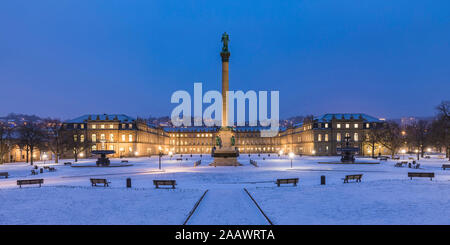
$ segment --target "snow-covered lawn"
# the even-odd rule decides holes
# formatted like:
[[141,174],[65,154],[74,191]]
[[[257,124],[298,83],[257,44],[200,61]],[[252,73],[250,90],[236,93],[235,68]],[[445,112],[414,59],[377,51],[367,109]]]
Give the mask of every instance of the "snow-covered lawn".
[[[31,166],[21,163],[0,165],[0,172],[9,172],[10,179],[0,178],[0,224],[182,224],[195,203],[205,191],[209,191],[188,224],[266,224],[266,220],[242,189],[247,188],[274,224],[450,224],[450,170],[444,171],[439,167],[448,160],[435,157],[420,160],[421,169],[399,168],[394,167],[395,161],[383,161],[379,164],[321,164],[317,162],[338,161],[340,157],[295,157],[292,169],[290,159],[264,155],[260,157],[253,154],[250,158],[258,162],[259,167],[251,166],[247,155],[241,156],[239,160],[245,166],[237,167],[210,167],[211,158],[207,156],[183,156],[183,161],[176,161],[177,156],[172,158],[164,157],[162,161],[162,170],[158,170],[158,157],[128,158],[130,166],[105,168],[64,166],[63,162],[74,160],[63,160],[60,164],[46,163],[55,167],[57,171],[30,176]],[[154,189],[153,179],[173,179],[177,181],[176,190]],[[276,187],[274,181],[279,178],[300,178],[299,187]],[[44,186],[26,186],[19,188],[16,184],[17,179],[44,178]],[[342,179],[346,174],[363,173],[362,183],[343,184]],[[407,172],[434,172],[436,176],[432,181],[426,178],[408,179]],[[91,187],[90,177],[105,178],[111,182],[110,187]],[[94,163],[95,159],[83,159],[78,164],[88,166]],[[132,189],[126,189],[126,178],[132,178]],[[326,185],[320,186],[321,175],[326,175]],[[203,164],[194,168],[192,163],[201,159]],[[112,163],[120,163],[120,159],[112,159]],[[373,159],[359,159],[366,162]]]

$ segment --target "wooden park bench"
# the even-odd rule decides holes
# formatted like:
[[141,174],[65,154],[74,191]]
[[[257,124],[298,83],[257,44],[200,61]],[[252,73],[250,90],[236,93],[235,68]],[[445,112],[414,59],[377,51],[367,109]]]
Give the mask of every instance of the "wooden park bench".
[[128,163],[128,160],[121,160],[121,163]]
[[420,168],[420,164],[418,163],[414,165],[413,168],[415,169],[419,169]]
[[380,156],[379,159],[380,161],[384,160],[382,161],[387,161],[388,157],[384,156]]
[[250,159],[250,164],[251,164],[256,167],[258,167],[258,165],[256,161]]
[[426,159],[430,159],[430,156],[428,155],[425,156]]
[[17,185],[19,185],[20,189],[22,185],[28,185],[35,184],[39,184],[39,186],[40,188],[42,183],[43,185],[44,181],[43,179],[28,179],[26,180],[17,180]]
[[180,158],[176,158],[176,161],[182,161],[184,159]]
[[46,169],[49,169],[49,166],[45,166],[42,168]]
[[445,169],[450,168],[450,164],[443,164],[442,167],[443,170],[447,170]]
[[90,181],[92,186],[97,186],[97,184],[103,184],[104,187],[109,187],[109,183],[111,183],[106,180],[108,179],[101,179],[91,178]]
[[194,162],[194,167],[195,167],[201,164],[201,160],[197,160],[199,161]]
[[280,187],[280,184],[293,184],[293,186],[297,186],[297,184],[299,180],[298,178],[291,178],[287,179],[277,179],[276,182],[277,186]]
[[47,169],[51,172],[52,172],[56,171],[56,168],[52,167],[50,167]]
[[416,158],[412,157],[408,157],[408,160],[414,160]]
[[8,178],[9,177],[9,173],[7,172],[0,172],[0,176],[4,176],[2,177]]
[[403,164],[400,162],[398,162],[393,166],[398,167],[403,167]]
[[159,188],[159,186],[172,186],[172,189],[175,189],[176,181],[174,180],[153,180],[153,182],[156,188]]
[[423,172],[408,172],[408,178],[409,176],[412,181],[413,176],[414,177],[425,177],[430,178],[431,181],[435,176],[434,172],[427,173]]
[[400,157],[399,156],[395,156],[391,159],[396,160],[400,160]]
[[36,175],[39,173],[34,169],[31,170],[31,175]]
[[73,163],[69,162],[64,162],[64,165],[71,165]]
[[354,179],[352,180],[356,180],[356,182],[361,182],[362,176],[364,174],[357,174],[355,175],[345,175],[347,176],[343,179],[344,181],[344,183],[348,183],[348,181]]

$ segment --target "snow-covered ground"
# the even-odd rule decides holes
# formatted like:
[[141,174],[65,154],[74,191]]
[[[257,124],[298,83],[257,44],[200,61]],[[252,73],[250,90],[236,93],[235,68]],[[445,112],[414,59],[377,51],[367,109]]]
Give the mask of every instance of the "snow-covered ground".
[[[288,157],[268,156],[264,154],[259,157],[253,154],[250,158],[258,162],[259,167],[250,166],[248,155],[241,156],[239,160],[244,165],[239,167],[210,167],[211,157],[195,155],[186,159],[186,154],[181,162],[176,160],[179,156],[163,157],[162,170],[158,170],[158,157],[129,158],[129,163],[133,166],[104,168],[88,167],[96,161],[92,159],[81,160],[78,164],[86,167],[63,166],[64,159],[60,164],[45,163],[56,168],[57,172],[47,172],[33,176],[29,173],[32,167],[24,163],[5,164],[0,166],[0,172],[9,172],[11,178],[5,179],[0,176],[0,224],[182,224],[197,201],[205,191],[209,190],[187,224],[268,224],[266,219],[243,189],[248,190],[274,224],[450,224],[450,170],[443,171],[440,166],[449,161],[435,157],[420,160],[421,169],[399,168],[394,167],[395,161],[383,161],[379,164],[321,164],[317,162],[338,161],[340,157],[295,157],[292,168]],[[153,179],[173,179],[177,181],[176,189],[154,189]],[[19,188],[16,184],[17,179],[44,178],[44,184],[40,189],[37,185]],[[276,187],[274,181],[279,178],[300,178],[298,187]],[[431,182],[429,178],[408,179],[407,172],[434,172],[436,176]],[[111,182],[110,187],[91,187],[90,177],[105,178]],[[342,179],[346,174],[363,174],[362,182],[343,184]],[[126,178],[132,178],[132,188],[126,189]],[[321,175],[326,175],[326,185],[320,185]],[[203,164],[194,168],[192,163],[201,159]],[[112,159],[112,163],[119,164],[121,159]],[[358,159],[367,162],[373,159]]]

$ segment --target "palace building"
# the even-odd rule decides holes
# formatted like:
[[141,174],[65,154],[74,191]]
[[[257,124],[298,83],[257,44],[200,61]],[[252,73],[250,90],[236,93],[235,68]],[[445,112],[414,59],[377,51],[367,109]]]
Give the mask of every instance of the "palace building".
[[[215,139],[220,127],[161,127],[148,124],[141,120],[121,114],[103,115],[85,115],[66,122],[62,125],[72,132],[74,137],[81,141],[87,141],[91,142],[90,149],[86,149],[86,156],[90,156],[89,151],[94,150],[113,150],[117,153],[112,157],[148,156],[157,154],[161,151],[166,154],[170,151],[174,154],[210,154],[215,144]],[[274,137],[261,137],[262,127],[243,126],[231,127],[236,137],[236,144],[241,154],[260,153],[277,153],[281,150],[285,153],[291,152],[302,155],[338,155],[337,149],[343,146],[345,137],[348,137],[353,144],[361,149],[359,155],[370,155],[372,148],[366,145],[369,131],[385,121],[368,115],[360,113],[361,114],[326,114],[298,124],[288,128],[281,128],[279,134]],[[386,150],[375,146],[376,153],[387,154]]]

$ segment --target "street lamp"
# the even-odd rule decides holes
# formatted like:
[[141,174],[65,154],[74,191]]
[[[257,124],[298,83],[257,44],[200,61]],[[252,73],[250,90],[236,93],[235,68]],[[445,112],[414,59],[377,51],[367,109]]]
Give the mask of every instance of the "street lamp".
[[293,152],[291,152],[289,153],[289,157],[291,160],[291,167],[292,169],[292,165],[293,159],[295,155]]
[[44,153],[43,157],[44,161],[44,165],[45,165],[47,157],[47,154]]
[[163,155],[163,154],[161,146],[159,146],[159,155],[158,153],[159,157],[159,170],[161,170],[161,158]]

